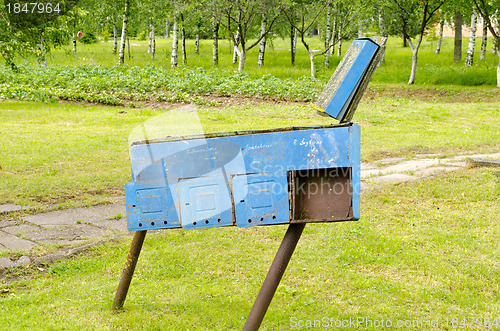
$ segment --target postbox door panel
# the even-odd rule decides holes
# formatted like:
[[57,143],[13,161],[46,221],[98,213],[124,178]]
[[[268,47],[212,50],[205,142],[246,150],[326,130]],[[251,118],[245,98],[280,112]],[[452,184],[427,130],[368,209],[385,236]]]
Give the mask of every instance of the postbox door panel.
[[254,174],[235,176],[233,179],[232,187],[235,206],[235,215],[237,227],[246,227],[259,225],[278,224],[288,223],[289,219],[289,208],[288,185],[286,173],[277,175],[269,174]]
[[192,178],[193,179],[181,179],[179,182],[180,214],[182,227],[186,229],[203,228],[226,226],[232,225],[232,205],[230,193],[225,177],[222,174],[217,176]]

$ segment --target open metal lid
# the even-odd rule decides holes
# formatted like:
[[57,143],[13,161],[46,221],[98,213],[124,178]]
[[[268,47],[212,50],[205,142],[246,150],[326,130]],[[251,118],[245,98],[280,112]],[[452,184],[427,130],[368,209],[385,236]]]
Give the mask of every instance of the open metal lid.
[[337,119],[341,122],[350,122],[353,116],[359,102],[375,70],[380,59],[379,54],[380,45],[368,37],[354,40],[322,92],[314,104],[315,109]]

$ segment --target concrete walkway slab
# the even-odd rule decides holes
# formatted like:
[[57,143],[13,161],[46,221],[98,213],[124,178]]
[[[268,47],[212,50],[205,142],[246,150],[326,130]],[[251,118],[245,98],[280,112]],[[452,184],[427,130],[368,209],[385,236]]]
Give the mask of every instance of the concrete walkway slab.
[[22,209],[26,209],[29,207],[23,206],[23,207],[19,205],[13,204],[3,204],[1,205],[0,206],[0,213],[6,213],[11,212],[18,211]]
[[108,235],[112,235],[114,233],[110,230],[104,229],[90,225],[86,224],[79,224],[77,225],[56,227],[48,229],[44,229],[39,231],[31,232],[22,235],[27,238],[37,242],[41,242],[49,240],[70,240],[68,241],[87,239],[101,237]]
[[388,174],[390,175],[386,175],[372,178],[371,181],[378,183],[401,182],[405,182],[416,179],[416,178],[417,177],[404,174]]
[[2,232],[3,231],[10,234],[22,233],[35,231],[41,229],[38,227],[33,225],[25,224],[22,224],[18,225],[10,226],[2,228]]
[[415,171],[424,168],[440,164],[440,159],[421,159],[419,160],[412,160],[401,162],[401,163],[384,168],[381,172],[383,174],[397,173],[411,171]]
[[33,242],[25,239],[20,238],[14,235],[8,234],[0,236],[0,244],[8,249],[13,250],[28,250],[37,245]]
[[26,216],[21,218],[26,222],[38,225],[44,227],[49,227],[69,225],[73,225],[78,223],[78,221],[82,222],[90,222],[102,220],[112,217],[120,213],[125,217],[126,210],[124,204],[112,204],[106,205],[85,208],[77,208],[62,210],[39,214]]
[[414,173],[414,175],[419,176],[427,176],[434,175],[442,173],[445,173],[461,169],[460,167],[446,166],[439,166],[437,167],[431,167],[419,170]]

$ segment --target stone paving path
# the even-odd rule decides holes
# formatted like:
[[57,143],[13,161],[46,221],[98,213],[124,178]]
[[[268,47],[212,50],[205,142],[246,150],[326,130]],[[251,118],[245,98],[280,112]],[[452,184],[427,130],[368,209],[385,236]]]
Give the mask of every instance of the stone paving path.
[[[66,209],[31,215],[21,217],[21,220],[9,220],[8,213],[23,209],[17,205],[0,205],[0,250],[6,250],[27,251],[39,245],[54,244],[58,247],[82,246],[98,239],[106,239],[127,233],[125,204],[124,197],[116,197],[116,202],[112,204],[83,208]],[[426,177],[457,170],[467,165],[467,158],[477,158],[500,159],[500,153],[493,154],[463,155],[447,158],[438,158],[434,155],[421,155],[414,159],[395,158],[383,159],[371,164],[361,163],[361,170],[362,190],[370,189],[388,183],[398,183],[418,180]],[[0,269],[32,263],[28,256],[24,256],[16,261],[6,258],[0,258]]]

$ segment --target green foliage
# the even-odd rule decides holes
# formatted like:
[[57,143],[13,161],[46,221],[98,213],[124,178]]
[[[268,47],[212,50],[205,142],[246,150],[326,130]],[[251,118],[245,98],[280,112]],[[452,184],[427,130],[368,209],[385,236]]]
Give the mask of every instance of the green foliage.
[[108,42],[110,40],[111,36],[111,34],[108,29],[107,24],[103,29],[101,33],[102,40],[105,42]]
[[266,75],[258,79],[251,78],[248,74],[231,72],[226,70],[182,69],[175,71],[149,66],[143,68],[126,66],[107,68],[96,65],[73,67],[65,66],[42,69],[20,66],[18,72],[13,72],[8,69],[0,69],[0,96],[4,98],[15,98],[23,100],[36,100],[35,93],[39,92],[48,97],[53,97],[65,100],[96,102],[113,105],[124,105],[124,100],[143,101],[155,100],[159,101],[188,102],[203,103],[199,97],[193,99],[190,94],[201,96],[213,94],[223,96],[248,96],[276,100],[311,101],[319,91],[319,87],[313,82],[309,80],[296,81],[289,79],[279,79],[271,75]]
[[144,30],[140,32],[137,36],[137,40],[143,41],[146,40],[147,34],[148,34],[147,31]]
[[80,37],[80,41],[84,44],[89,44],[96,43],[98,40],[95,34],[91,31],[87,31],[83,33],[82,37]]

